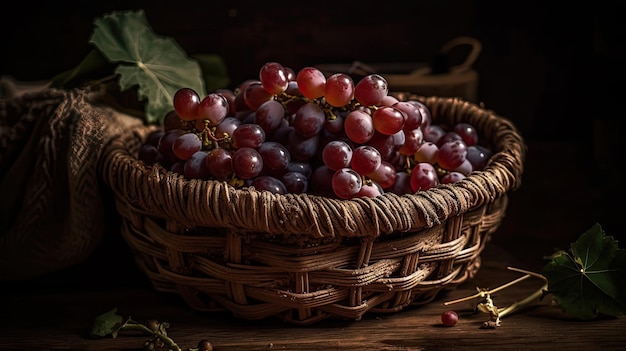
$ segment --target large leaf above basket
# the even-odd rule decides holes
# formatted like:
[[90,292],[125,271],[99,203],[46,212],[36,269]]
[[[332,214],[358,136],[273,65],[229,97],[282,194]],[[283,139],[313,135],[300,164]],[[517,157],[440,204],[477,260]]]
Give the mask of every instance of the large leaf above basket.
[[149,124],[158,124],[172,108],[172,97],[176,90],[184,86],[191,87],[201,93],[225,86],[228,82],[225,64],[217,54],[201,54],[191,57],[171,38],[154,33],[142,10],[137,11],[113,12],[95,20],[93,32],[89,42],[95,49],[87,55],[79,65],[73,69],[55,76],[52,80],[52,86],[67,88],[102,79],[106,79],[113,75],[118,78],[121,91],[137,89],[137,100],[145,103],[145,121]]

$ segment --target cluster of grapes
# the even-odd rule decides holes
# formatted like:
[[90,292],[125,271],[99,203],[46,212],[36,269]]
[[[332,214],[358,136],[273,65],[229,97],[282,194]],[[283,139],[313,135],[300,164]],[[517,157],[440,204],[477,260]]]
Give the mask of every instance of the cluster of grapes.
[[267,62],[260,70],[259,79],[246,80],[234,90],[220,89],[201,97],[191,88],[180,88],[173,97],[173,110],[164,117],[162,128],[150,135],[140,149],[138,158],[149,165],[157,163],[188,178],[224,180],[236,187],[250,186],[275,193],[306,193],[343,199],[365,196],[374,197],[387,192],[402,194],[426,190],[441,183],[451,183],[461,180],[471,172],[483,168],[491,154],[489,149],[478,144],[478,131],[469,123],[459,123],[449,128],[432,123],[430,110],[419,100],[399,100],[389,93],[387,81],[381,75],[371,74],[356,81],[344,72],[327,76],[316,67],[304,67],[297,72],[276,62]]

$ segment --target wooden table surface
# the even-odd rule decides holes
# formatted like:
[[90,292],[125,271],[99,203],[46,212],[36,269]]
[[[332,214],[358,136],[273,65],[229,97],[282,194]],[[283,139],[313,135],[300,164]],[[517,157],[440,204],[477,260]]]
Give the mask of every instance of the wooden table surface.
[[[494,329],[482,329],[481,324],[489,318],[486,314],[474,311],[471,301],[446,306],[442,303],[476,293],[476,287],[493,289],[522,275],[505,267],[519,263],[503,249],[494,244],[488,246],[483,253],[483,264],[477,276],[455,290],[441,295],[428,305],[413,307],[392,315],[369,315],[359,321],[323,321],[309,326],[294,326],[278,320],[248,321],[235,319],[227,313],[204,314],[190,309],[178,296],[156,292],[140,274],[121,275],[100,273],[102,281],[92,274],[81,283],[80,278],[53,283],[49,281],[2,287],[0,307],[0,350],[141,350],[145,336],[134,332],[123,332],[117,338],[107,337],[99,339],[91,338],[89,334],[95,317],[116,307],[119,315],[139,321],[154,319],[170,323],[168,334],[183,351],[195,347],[200,339],[208,339],[216,351],[223,350],[496,350],[626,350],[626,319],[606,318],[585,322],[568,319],[550,300],[535,300],[531,306],[502,319],[502,325]],[[495,304],[501,308],[524,298],[543,285],[539,279],[528,279],[493,295]],[[442,327],[439,315],[447,308],[455,309],[461,317],[454,327]]]

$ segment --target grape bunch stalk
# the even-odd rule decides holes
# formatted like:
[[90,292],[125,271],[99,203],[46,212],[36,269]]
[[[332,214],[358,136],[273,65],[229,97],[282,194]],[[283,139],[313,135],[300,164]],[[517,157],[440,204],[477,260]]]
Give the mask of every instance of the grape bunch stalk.
[[261,67],[258,79],[245,80],[234,89],[218,89],[203,97],[191,88],[179,88],[173,98],[173,109],[163,119],[161,127],[150,135],[140,149],[138,159],[150,165],[158,164],[189,179],[226,181],[237,188],[252,187],[277,194],[304,193],[342,199],[377,196],[389,191],[399,195],[427,190],[439,184],[452,183],[462,180],[473,171],[484,169],[492,150],[480,144],[477,128],[468,123],[460,122],[453,126],[434,124],[429,108],[419,100],[400,100],[390,94],[386,78],[377,74],[370,74],[356,81],[347,73],[336,73],[328,76],[316,67],[308,66],[296,71],[277,62],[267,62]]

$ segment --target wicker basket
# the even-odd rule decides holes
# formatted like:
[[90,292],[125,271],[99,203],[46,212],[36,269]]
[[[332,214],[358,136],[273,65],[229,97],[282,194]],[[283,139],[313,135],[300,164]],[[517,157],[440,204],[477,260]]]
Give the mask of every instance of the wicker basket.
[[401,196],[389,193],[373,198],[341,200],[303,194],[280,195],[248,189],[237,189],[221,181],[188,180],[159,166],[150,167],[137,160],[136,153],[152,127],[136,128],[108,145],[101,168],[105,182],[115,191],[117,209],[122,218],[122,234],[134,253],[137,264],[158,291],[178,294],[196,311],[230,311],[237,318],[252,320],[276,317],[293,324],[310,324],[326,319],[359,320],[367,313],[395,313],[405,308],[430,302],[442,291],[452,289],[475,275],[481,264],[480,253],[503,219],[508,201],[507,193],[520,186],[526,148],[523,139],[510,121],[472,103],[454,98],[429,97],[419,99],[430,108],[434,122],[449,124],[464,121],[474,124],[494,152],[486,168],[457,183]]

